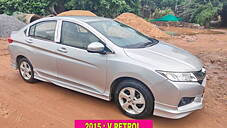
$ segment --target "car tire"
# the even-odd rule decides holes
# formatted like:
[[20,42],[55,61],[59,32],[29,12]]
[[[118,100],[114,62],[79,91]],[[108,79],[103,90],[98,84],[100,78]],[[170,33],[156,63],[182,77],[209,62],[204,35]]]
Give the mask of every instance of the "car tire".
[[126,115],[132,118],[139,119],[147,117],[153,115],[154,105],[154,98],[152,94],[144,84],[138,81],[134,80],[125,80],[121,82],[117,85],[114,95],[114,98],[115,102],[122,112]]
[[25,58],[21,58],[19,61],[19,66],[18,64],[19,72],[20,74],[24,81],[25,80],[26,82],[33,83],[37,82],[38,81],[34,78],[34,74],[33,67],[29,60]]

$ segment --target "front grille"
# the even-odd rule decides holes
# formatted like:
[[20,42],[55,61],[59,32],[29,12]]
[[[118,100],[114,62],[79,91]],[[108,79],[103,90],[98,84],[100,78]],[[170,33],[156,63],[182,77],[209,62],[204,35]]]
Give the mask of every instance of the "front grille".
[[197,78],[199,83],[202,84],[203,81],[206,75],[206,71],[205,68],[202,68],[200,71],[194,72],[195,77]]

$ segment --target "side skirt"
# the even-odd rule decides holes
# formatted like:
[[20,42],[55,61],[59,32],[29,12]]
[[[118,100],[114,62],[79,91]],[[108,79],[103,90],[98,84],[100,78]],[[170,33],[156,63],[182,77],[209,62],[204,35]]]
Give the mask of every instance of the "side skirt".
[[76,85],[73,85],[65,83],[55,79],[45,78],[35,75],[35,79],[37,79],[41,81],[52,83],[58,86],[62,87],[78,92],[92,96],[98,98],[108,101],[110,101],[110,99],[109,94],[103,93],[105,94],[99,94],[95,92],[90,91],[82,89],[83,88],[76,87]]

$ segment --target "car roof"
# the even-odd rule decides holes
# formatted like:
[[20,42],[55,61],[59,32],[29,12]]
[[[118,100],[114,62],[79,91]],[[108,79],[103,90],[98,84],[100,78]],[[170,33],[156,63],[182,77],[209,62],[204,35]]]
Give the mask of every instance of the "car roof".
[[109,20],[113,20],[109,18],[100,17],[96,16],[56,16],[56,17],[65,19],[63,18],[71,18],[82,21],[83,22],[89,22],[98,21]]

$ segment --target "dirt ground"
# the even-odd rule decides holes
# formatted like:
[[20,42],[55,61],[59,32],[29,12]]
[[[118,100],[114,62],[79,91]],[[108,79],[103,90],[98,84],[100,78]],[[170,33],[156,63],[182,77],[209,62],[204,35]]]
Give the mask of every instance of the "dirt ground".
[[204,34],[222,34],[226,33],[220,30],[218,30],[212,29],[213,30],[207,29],[195,29],[184,27],[175,27],[171,26],[167,27],[163,26],[159,26],[159,30],[160,29],[171,35],[179,36],[182,35],[189,35]]
[[80,10],[71,10],[69,11],[63,12],[57,15],[58,16],[97,16],[97,15],[91,12],[92,11]]
[[[75,119],[129,119],[120,112],[114,104],[113,102],[109,102],[66,89],[48,83],[40,82],[33,84],[25,83],[20,77],[17,71],[10,66],[10,57],[8,54],[6,41],[0,41],[0,127],[3,128],[72,128]],[[208,81],[205,92],[205,107],[201,110],[196,111],[187,117],[177,120],[168,119],[159,117],[152,116],[148,118],[154,120],[154,127],[157,128],[227,128],[227,30],[216,30],[226,33],[224,34],[202,34],[190,36],[184,35],[185,36],[174,37],[168,40],[169,43],[174,44],[191,52],[203,60],[208,71]]]
[[116,20],[134,28],[135,29],[151,37],[156,38],[162,38],[167,39],[171,37],[163,31],[158,28],[158,26],[147,21],[141,17],[138,16],[132,13],[122,13],[122,14],[116,17],[115,20]]

